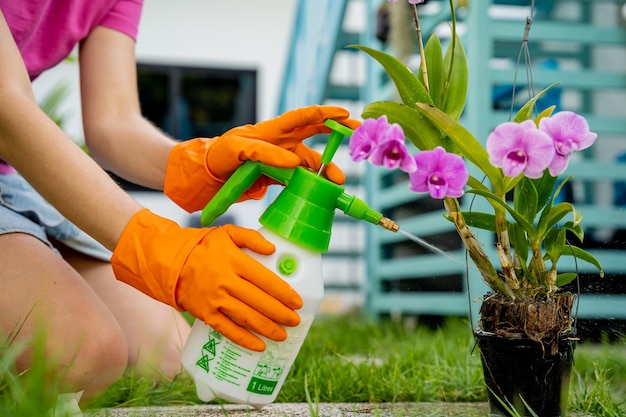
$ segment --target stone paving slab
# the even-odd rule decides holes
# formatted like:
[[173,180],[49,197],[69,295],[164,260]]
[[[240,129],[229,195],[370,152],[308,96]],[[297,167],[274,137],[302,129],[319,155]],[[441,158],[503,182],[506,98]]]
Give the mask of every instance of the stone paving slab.
[[[428,417],[482,417],[490,415],[488,403],[448,403],[435,402],[431,403],[389,403],[375,404],[359,403],[355,404],[337,403],[323,403],[310,405],[305,403],[273,403],[260,410],[244,405],[209,405],[166,407],[148,407],[116,408],[85,412],[84,417],[232,417]],[[569,413],[569,417],[586,417],[582,415]]]
[[240,417],[371,417],[445,416],[452,417],[476,417],[489,415],[487,403],[389,403],[375,404],[359,403],[355,404],[337,403],[321,403],[317,404],[297,403],[273,403],[260,410],[244,405],[229,404],[225,405],[209,405],[166,407],[148,407],[116,408],[94,411],[85,411],[84,417],[210,417],[217,416]]

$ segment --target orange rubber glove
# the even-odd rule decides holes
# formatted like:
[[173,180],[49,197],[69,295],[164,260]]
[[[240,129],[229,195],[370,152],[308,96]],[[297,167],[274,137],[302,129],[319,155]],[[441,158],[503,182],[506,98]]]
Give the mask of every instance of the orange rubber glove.
[[301,320],[294,310],[302,307],[303,300],[287,283],[241,249],[244,248],[263,255],[273,254],[275,246],[256,231],[231,225],[209,228],[182,228],[172,221],[158,216],[143,208],[131,218],[114,250],[111,261],[116,278],[150,296],[182,311],[189,311],[192,315],[208,324],[234,342],[251,350],[260,351],[265,349],[265,343],[251,331],[277,341],[286,340],[287,332],[279,325],[296,326]]
[[[198,138],[186,141],[176,145],[169,155],[166,171],[164,187],[165,194],[181,207],[190,212],[201,210],[239,166],[247,160],[259,161],[277,167],[292,168],[301,165],[317,171],[321,163],[321,155],[301,142],[315,134],[329,133],[330,129],[323,124],[328,119],[333,119],[354,129],[361,123],[348,118],[350,113],[341,107],[316,105],[290,111],[273,119],[252,125],[247,125],[231,129],[221,136],[212,139]],[[263,175],[239,200],[260,199],[265,194],[267,186],[276,182]],[[325,174],[330,180],[340,184],[345,183],[345,175],[334,163],[326,167]]]

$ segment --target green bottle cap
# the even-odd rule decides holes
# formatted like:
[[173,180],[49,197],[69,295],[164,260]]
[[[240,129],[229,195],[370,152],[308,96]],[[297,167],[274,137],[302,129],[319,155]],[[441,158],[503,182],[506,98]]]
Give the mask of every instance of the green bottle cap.
[[328,250],[334,216],[338,198],[343,192],[343,187],[329,181],[302,167],[298,167],[287,185],[272,204],[268,207],[259,220],[261,224],[269,230],[290,241],[314,251],[322,253]]

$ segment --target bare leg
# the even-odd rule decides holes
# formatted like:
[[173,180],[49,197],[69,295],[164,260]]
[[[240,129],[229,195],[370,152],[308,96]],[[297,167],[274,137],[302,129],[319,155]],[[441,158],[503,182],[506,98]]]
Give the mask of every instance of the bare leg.
[[170,379],[181,371],[180,354],[191,328],[181,314],[174,309],[149,297],[130,286],[115,279],[110,264],[81,254],[63,247],[62,252],[66,260],[76,269],[113,314],[123,330],[128,344],[128,363],[136,375],[153,376],[161,376]]
[[[46,357],[54,366],[55,374],[60,380],[61,389],[66,392],[83,391],[85,400],[102,392],[121,376],[127,365],[128,353],[126,336],[113,314],[81,276],[66,262],[39,240],[27,234],[13,233],[0,236],[0,337],[4,337],[21,327],[14,342],[31,342],[40,329],[46,332]],[[26,349],[18,359],[16,364],[21,371],[30,367],[32,349]]]

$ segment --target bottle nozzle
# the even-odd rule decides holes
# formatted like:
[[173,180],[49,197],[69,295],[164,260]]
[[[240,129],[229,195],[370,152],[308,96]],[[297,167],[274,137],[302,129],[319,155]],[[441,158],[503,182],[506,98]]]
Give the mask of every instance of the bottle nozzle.
[[399,229],[399,225],[394,221],[386,217],[381,217],[378,223],[378,225],[379,225],[386,229],[395,233],[397,233]]
[[382,214],[371,208],[362,200],[354,196],[342,193],[337,200],[337,208],[341,209],[346,214],[356,219],[368,221],[370,223],[384,227],[386,229],[395,233],[399,230],[399,225],[394,221],[382,215]]

